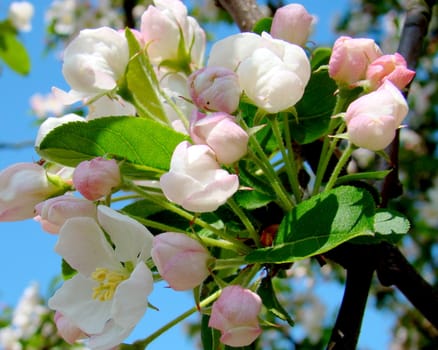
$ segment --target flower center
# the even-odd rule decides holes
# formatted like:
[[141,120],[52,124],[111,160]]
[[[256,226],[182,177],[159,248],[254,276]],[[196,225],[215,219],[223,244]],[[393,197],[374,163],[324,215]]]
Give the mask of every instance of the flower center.
[[91,278],[99,283],[99,285],[93,288],[92,298],[101,301],[107,301],[112,299],[114,295],[116,289],[120,283],[128,278],[129,276],[128,272],[112,271],[105,268],[96,268],[96,270],[91,274]]

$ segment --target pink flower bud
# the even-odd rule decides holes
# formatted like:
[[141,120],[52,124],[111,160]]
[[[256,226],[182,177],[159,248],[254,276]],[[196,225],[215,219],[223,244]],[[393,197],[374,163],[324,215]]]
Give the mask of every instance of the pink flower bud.
[[366,72],[369,64],[382,55],[382,53],[380,49],[374,41],[374,40],[366,38],[359,38],[355,39],[347,36],[341,36],[335,41],[329,63],[329,76],[340,84],[352,85],[366,78]]
[[239,184],[239,180],[236,174],[230,174],[217,163],[215,154],[210,147],[203,145],[191,145],[185,140],[176,147],[172,156],[169,172],[161,176],[160,180],[160,184],[164,194],[169,200],[180,205],[186,209],[195,212],[210,212],[214,211],[223,204],[237,191]]
[[97,200],[105,196],[110,194],[113,189],[121,184],[121,178],[119,166],[115,160],[109,160],[99,157],[91,160],[81,162],[76,168],[73,174],[73,183],[76,189],[86,198],[92,201]]
[[281,39],[300,46],[305,46],[306,43],[311,33],[314,20],[314,17],[308,13],[304,6],[294,3],[281,7],[275,12],[272,23],[270,32],[273,38]]
[[191,238],[185,234],[173,232],[165,232],[154,237],[151,254],[154,262],[162,278],[167,281],[170,287],[175,290],[190,290],[201,284],[204,279],[209,275],[209,271],[207,267],[208,262],[211,257],[207,249],[196,240]]
[[43,229],[49,233],[53,233],[57,234],[59,230],[66,220],[73,217],[91,217],[97,219],[97,212],[96,205],[92,202],[85,199],[75,197],[71,195],[64,195],[49,199],[36,205],[35,209],[37,216],[34,218],[41,223]]
[[399,90],[387,79],[380,88],[373,92],[365,95],[352,102],[347,109],[345,119],[347,126],[347,131],[350,141],[357,146],[375,151],[383,149],[389,145],[395,136],[395,130],[398,128],[408,112],[408,106],[405,99]]
[[228,113],[233,113],[238,108],[241,93],[241,89],[239,83],[237,74],[233,71],[223,67],[206,67],[196,71],[190,75],[188,80],[190,96],[197,107],[204,110],[213,111],[220,111]]
[[48,175],[43,167],[34,163],[17,163],[7,168],[0,172],[0,222],[5,221],[16,221],[34,217],[34,206],[40,202],[58,193],[66,190],[66,185],[60,178],[58,183],[49,179]]
[[250,344],[260,335],[262,331],[259,325],[258,318],[262,304],[261,299],[256,293],[237,285],[225,287],[218,299],[213,305],[209,322],[209,327],[217,329],[221,331],[221,336],[220,340],[223,344],[235,347],[246,346]]
[[66,342],[70,344],[74,344],[78,340],[86,338],[87,336],[82,330],[77,327],[64,316],[60,312],[56,311],[54,318],[58,333]]
[[398,53],[391,55],[383,55],[372,62],[368,67],[366,74],[366,78],[370,83],[371,87],[374,89],[378,88],[383,82],[385,80],[391,81],[397,88],[402,89],[412,80],[415,75],[415,71],[408,69],[406,61],[403,56]]
[[196,144],[206,144],[213,150],[219,163],[228,164],[234,163],[244,156],[247,152],[247,148],[249,136],[235,121],[235,117],[223,112],[214,113],[207,115],[197,112],[191,123],[190,132],[192,139]]

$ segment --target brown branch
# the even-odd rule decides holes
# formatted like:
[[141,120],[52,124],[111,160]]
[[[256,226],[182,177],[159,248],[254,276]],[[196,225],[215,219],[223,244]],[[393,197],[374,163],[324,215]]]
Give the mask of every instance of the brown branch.
[[[426,37],[431,17],[432,8],[435,4],[436,0],[418,0],[410,2],[405,21],[398,49],[397,51],[406,59],[408,67],[414,70],[417,68],[419,59],[424,51],[424,38]],[[398,131],[394,140],[387,150],[390,158],[390,169],[392,170],[385,179],[382,186],[381,195],[382,199],[381,206],[386,208],[390,200],[401,195],[403,191],[402,186],[399,180],[398,166],[399,156],[399,133]],[[408,94],[409,86],[404,91],[405,97]]]
[[257,21],[263,17],[263,15],[258,6],[255,0],[217,0],[218,4],[229,13],[242,32],[246,32],[251,31],[254,25]]
[[355,349],[358,341],[362,323],[372,279],[376,266],[370,254],[373,248],[371,245],[357,245],[346,243],[337,247],[325,255],[328,259],[332,260],[341,265],[347,272],[344,294],[334,328],[333,327],[327,350],[346,350]]
[[123,8],[125,16],[125,27],[131,28],[135,28],[136,25],[135,22],[133,15],[133,8],[135,7],[136,3],[136,1],[134,0],[124,0],[123,3]]
[[438,330],[438,290],[434,288],[422,278],[396,247],[388,243],[381,243],[379,247],[379,253],[380,257],[377,268],[377,274],[380,282],[385,286],[395,285],[403,294],[424,317]]

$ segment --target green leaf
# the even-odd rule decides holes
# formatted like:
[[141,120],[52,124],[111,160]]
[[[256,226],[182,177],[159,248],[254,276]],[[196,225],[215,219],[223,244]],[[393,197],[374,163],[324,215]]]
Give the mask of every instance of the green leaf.
[[408,220],[401,214],[393,210],[381,209],[376,212],[374,219],[374,228],[375,232],[381,235],[389,236],[394,235],[399,235],[406,234],[410,228],[410,224]]
[[340,185],[349,182],[361,180],[381,180],[385,178],[392,170],[384,170],[380,171],[366,172],[361,172],[353,174],[345,175],[338,178],[336,182],[336,185]]
[[163,108],[160,88],[156,75],[147,55],[140,47],[137,40],[130,30],[126,29],[125,34],[129,45],[130,59],[127,69],[126,76],[126,86],[121,88],[119,93],[126,99],[131,102],[137,107],[137,111],[141,117],[162,121],[167,123],[168,120]]
[[265,32],[269,33],[270,32],[273,19],[269,17],[266,17],[261,19],[256,22],[252,29],[252,32],[256,33],[261,35],[264,31]]
[[146,225],[153,235],[168,231],[175,232],[183,232],[190,229],[190,224],[189,220],[185,219],[178,215],[170,211],[164,210],[162,208],[147,200],[139,200],[124,207],[121,212],[126,214]]
[[304,96],[295,106],[297,112],[298,118],[290,118],[290,128],[292,136],[298,143],[303,144],[311,143],[322,136],[327,132],[331,117],[332,112],[336,102],[335,92],[337,88],[336,84],[328,75],[327,69],[312,73],[311,78],[305,90]]
[[0,30],[0,58],[4,61],[7,66],[19,74],[26,75],[30,72],[31,64],[29,55],[25,47],[18,39],[17,35],[14,31],[10,30]]
[[209,315],[203,314],[202,313],[201,322],[201,339],[203,350],[220,349],[220,344],[219,340],[220,336],[220,332],[217,330],[209,327],[208,325],[210,317]]
[[372,237],[359,237],[355,238],[352,242],[356,244],[375,244],[379,243],[383,241],[388,242],[394,244],[398,243],[409,230],[410,228],[410,224],[408,220],[401,214],[393,210],[387,209],[379,209],[376,213],[374,217],[374,225],[375,235]]
[[257,292],[261,298],[264,306],[273,314],[277,317],[287,322],[290,326],[294,326],[295,322],[285,309],[283,307],[278,300],[275,291],[274,291],[271,278],[268,276],[263,278]]
[[52,130],[42,141],[37,151],[45,159],[67,166],[76,166],[79,162],[101,156],[110,155],[117,159],[125,160],[125,170],[131,163],[137,171],[143,170],[145,175],[150,175],[154,173],[168,171],[172,154],[177,144],[186,139],[185,135],[181,134],[166,126],[148,119],[129,117],[108,117],[91,120],[87,122],[73,122],[64,124]]
[[285,216],[279,228],[273,247],[258,249],[248,254],[245,259],[248,263],[279,263],[292,262],[323,253],[355,237],[374,234],[374,202],[372,196],[365,190],[351,186],[342,186],[315,196],[301,203]]
[[311,59],[311,67],[312,71],[316,70],[318,68],[323,65],[327,65],[329,62],[330,57],[331,53],[331,48],[318,47],[312,52]]
[[252,189],[248,190],[242,190],[237,192],[234,196],[236,203],[243,208],[249,210],[257,209],[266,205],[271,201],[275,200],[275,196],[268,194]]
[[62,261],[61,269],[62,273],[62,278],[65,280],[67,280],[73,277],[77,272],[74,268],[72,268],[63,258]]

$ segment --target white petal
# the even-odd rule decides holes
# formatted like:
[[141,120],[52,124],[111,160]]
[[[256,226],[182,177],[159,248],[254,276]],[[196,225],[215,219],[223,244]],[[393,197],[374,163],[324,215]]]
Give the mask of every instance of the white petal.
[[94,281],[86,278],[79,273],[72,278],[64,282],[63,286],[50,298],[48,304],[50,308],[60,311],[63,315],[69,319],[78,327],[86,333],[90,334],[95,333],[100,333],[104,328],[106,323],[110,317],[111,305],[111,301],[102,302],[92,298],[93,288],[98,284]]
[[125,328],[134,327],[143,316],[146,311],[148,303],[147,298],[153,288],[153,280],[152,273],[145,264],[142,262],[136,266],[129,279],[122,282],[118,287],[115,292],[111,314],[112,317],[117,324]]
[[60,230],[59,239],[55,247],[55,251],[63,257],[72,267],[86,276],[89,276],[98,267],[110,268],[112,270],[119,270],[120,264],[114,255],[114,251],[109,244],[97,223],[94,219],[87,217],[75,217],[67,220]]
[[136,262],[140,253],[145,258],[150,257],[150,251],[152,247],[152,240],[153,236],[148,229],[135,220],[108,207],[101,205],[98,208],[98,219],[101,226],[109,235],[112,241],[115,245],[115,253],[119,261],[125,262],[127,261]]
[[254,33],[245,32],[229,36],[215,43],[211,49],[208,61],[207,66],[220,66],[235,70],[242,61],[251,55],[254,50],[262,45],[262,40],[260,36]]
[[131,332],[132,332],[133,328],[124,328],[119,326],[115,324],[113,320],[109,320],[104,329],[100,334],[92,334],[87,342],[88,348],[95,350],[107,350],[112,349],[116,346],[123,342],[123,340],[127,338]]
[[40,126],[36,138],[35,143],[35,147],[38,147],[46,136],[57,127],[63,124],[76,121],[85,122],[85,119],[73,113],[69,113],[61,117],[50,117],[45,120]]

